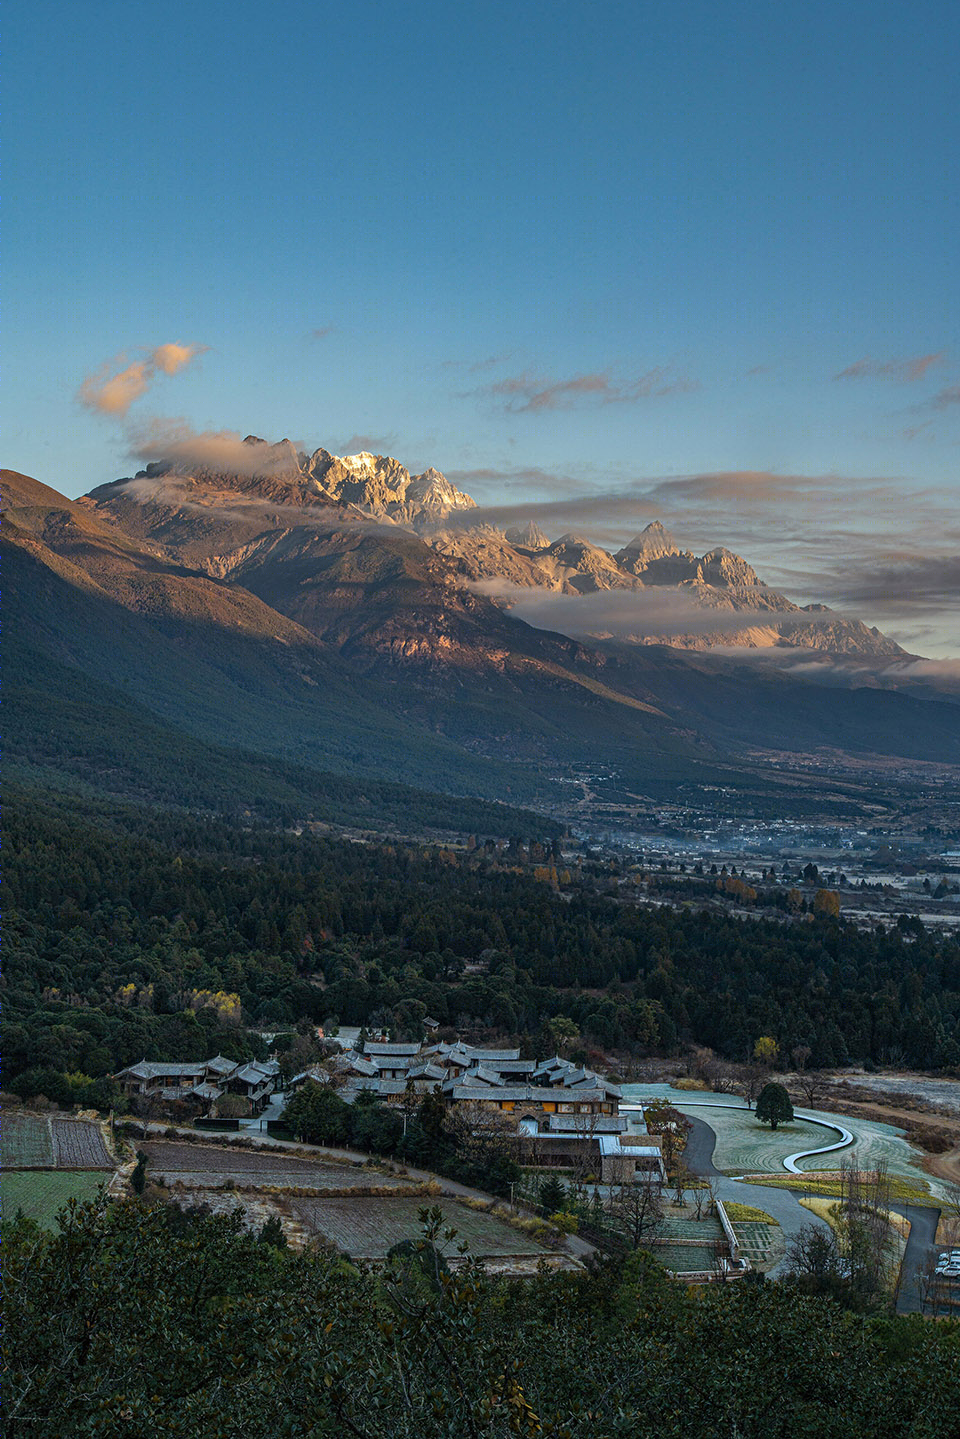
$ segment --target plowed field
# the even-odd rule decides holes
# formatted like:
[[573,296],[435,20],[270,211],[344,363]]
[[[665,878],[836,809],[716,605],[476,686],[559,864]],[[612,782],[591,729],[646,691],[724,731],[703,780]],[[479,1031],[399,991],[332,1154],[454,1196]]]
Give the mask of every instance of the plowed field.
[[161,1141],[150,1141],[139,1146],[148,1154],[148,1172],[151,1178],[161,1178],[169,1185],[180,1182],[185,1188],[214,1189],[228,1183],[243,1187],[327,1189],[339,1190],[372,1186],[403,1189],[404,1180],[349,1164],[339,1165],[312,1158],[299,1158],[269,1151],[261,1152],[207,1145]]
[[113,1170],[114,1161],[104,1143],[102,1135],[97,1125],[82,1120],[62,1119],[52,1119],[52,1126],[56,1168],[76,1170]]

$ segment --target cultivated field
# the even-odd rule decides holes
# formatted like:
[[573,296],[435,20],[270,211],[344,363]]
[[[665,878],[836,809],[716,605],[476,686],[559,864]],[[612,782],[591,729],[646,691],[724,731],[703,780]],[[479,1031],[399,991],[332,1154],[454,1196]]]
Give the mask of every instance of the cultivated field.
[[0,1124],[0,1149],[3,1169],[38,1169],[53,1168],[55,1163],[51,1124],[49,1118],[27,1115],[7,1110],[3,1115]]
[[114,1170],[115,1163],[104,1143],[99,1127],[92,1122],[70,1118],[38,1116],[8,1111],[2,1118],[2,1161],[4,1169],[27,1169]]
[[651,1252],[657,1260],[673,1273],[680,1273],[712,1270],[717,1262],[715,1248],[711,1245],[701,1246],[668,1244],[652,1246]]
[[56,1167],[64,1169],[112,1170],[115,1166],[114,1161],[106,1147],[99,1127],[91,1122],[71,1119],[52,1118],[52,1128]]
[[337,1164],[313,1158],[302,1158],[269,1151],[259,1152],[230,1147],[165,1141],[148,1141],[138,1146],[148,1155],[148,1176],[154,1180],[162,1179],[166,1185],[179,1184],[186,1188],[211,1190],[228,1185],[258,1189],[294,1189],[335,1190],[373,1188],[403,1188],[406,1183],[403,1179],[351,1164]]
[[404,1241],[418,1241],[422,1236],[423,1226],[419,1216],[420,1210],[440,1202],[444,1217],[444,1227],[456,1228],[457,1234],[447,1258],[455,1257],[457,1244],[466,1243],[471,1254],[478,1257],[541,1256],[546,1252],[525,1234],[486,1212],[473,1210],[446,1199],[442,1201],[398,1195],[394,1197],[366,1198],[296,1198],[289,1201],[290,1212],[308,1232],[324,1237],[344,1253],[359,1259],[383,1259],[393,1246]]
[[907,1099],[929,1104],[960,1116],[960,1086],[955,1079],[944,1079],[921,1075],[903,1075],[869,1074],[859,1070],[841,1072],[834,1075],[834,1083],[842,1089],[847,1084],[875,1092],[878,1100],[897,1103]]
[[82,1202],[95,1197],[101,1185],[106,1183],[107,1177],[103,1172],[52,1170],[5,1171],[0,1178],[0,1197],[5,1218],[12,1219],[19,1210],[45,1228],[54,1230],[57,1212],[73,1197]]

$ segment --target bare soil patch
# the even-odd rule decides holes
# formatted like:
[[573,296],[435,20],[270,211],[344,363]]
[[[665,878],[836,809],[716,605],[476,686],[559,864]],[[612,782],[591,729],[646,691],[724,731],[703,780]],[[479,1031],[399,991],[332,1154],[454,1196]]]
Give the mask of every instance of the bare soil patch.
[[105,1144],[99,1127],[90,1121],[54,1118],[52,1122],[52,1134],[57,1167],[74,1170],[113,1170],[115,1162]]
[[172,1141],[148,1141],[139,1146],[148,1155],[148,1173],[153,1180],[161,1179],[168,1185],[178,1184],[191,1189],[217,1189],[229,1184],[242,1188],[318,1190],[405,1189],[405,1180],[359,1166],[265,1151],[260,1152],[241,1149]]
[[909,1140],[924,1152],[922,1167],[926,1172],[950,1183],[960,1184],[960,1117],[944,1112],[920,1098],[915,1100],[899,1095],[896,1102],[886,1101],[883,1096],[845,1082],[833,1085],[831,1089],[817,1099],[817,1107],[828,1112],[847,1113],[880,1122],[897,1125],[905,1130]]

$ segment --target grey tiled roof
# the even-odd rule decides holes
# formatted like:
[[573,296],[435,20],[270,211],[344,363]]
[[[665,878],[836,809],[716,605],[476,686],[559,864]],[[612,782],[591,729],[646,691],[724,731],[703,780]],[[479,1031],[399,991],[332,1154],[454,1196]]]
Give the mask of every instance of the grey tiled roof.
[[621,1098],[623,1093],[619,1087],[589,1071],[585,1071],[583,1076],[570,1086],[573,1093],[577,1093],[589,1088],[601,1088],[609,1095]]
[[602,1102],[605,1097],[602,1090],[568,1092],[524,1085],[505,1085],[501,1087],[474,1085],[461,1081],[447,1084],[443,1086],[445,1092],[452,1093],[454,1100],[509,1100],[541,1104],[545,1103]]
[[204,1063],[188,1062],[176,1063],[153,1062],[144,1060],[119,1072],[120,1076],[129,1075],[139,1078],[164,1078],[178,1076],[200,1077],[204,1075],[206,1067]]
[[414,1079],[420,1079],[424,1078],[434,1080],[439,1082],[445,1079],[446,1075],[444,1070],[436,1065],[428,1063],[409,1070],[409,1078]]
[[236,1062],[225,1058],[221,1055],[217,1055],[212,1059],[206,1062],[205,1068],[221,1074],[232,1073],[237,1066]]
[[619,1134],[627,1132],[627,1117],[599,1115],[581,1116],[590,1124],[577,1128],[577,1116],[566,1114],[551,1114],[546,1117],[548,1129],[552,1131],[565,1131],[582,1137],[586,1134]]
[[498,1061],[517,1061],[520,1057],[520,1049],[496,1050],[486,1049],[469,1046],[465,1046],[464,1051],[469,1057],[487,1063],[494,1063]]
[[417,1056],[421,1047],[419,1043],[399,1043],[367,1042],[364,1051],[366,1056],[372,1058],[382,1055]]
[[[519,1059],[515,1060],[497,1060],[492,1062],[492,1066],[502,1074],[532,1074],[536,1068],[536,1062],[531,1059]],[[491,1061],[485,1057],[482,1062],[490,1066]]]
[[471,1083],[477,1080],[493,1086],[502,1086],[504,1081],[497,1070],[483,1065],[478,1065],[463,1075],[463,1083]]
[[374,1077],[378,1072],[378,1066],[365,1058],[352,1053],[347,1055],[338,1063],[337,1067],[340,1071],[351,1070],[365,1076]]

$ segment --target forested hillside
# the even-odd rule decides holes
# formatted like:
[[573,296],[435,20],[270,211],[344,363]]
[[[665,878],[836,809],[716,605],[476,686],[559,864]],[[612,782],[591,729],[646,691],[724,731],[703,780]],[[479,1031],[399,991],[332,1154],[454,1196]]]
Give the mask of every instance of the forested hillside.
[[175,1059],[250,1052],[244,1025],[278,1028],[302,1018],[358,1024],[375,1019],[400,1032],[416,1032],[425,1013],[462,1029],[498,1031],[534,1044],[544,1020],[563,1014],[577,1025],[585,1044],[637,1054],[668,1053],[693,1040],[733,1059],[746,1058],[760,1035],[774,1035],[784,1051],[807,1044],[813,1066],[896,1058],[914,1067],[951,1066],[960,1060],[960,944],[914,928],[866,931],[825,916],[802,923],[755,922],[688,909],[638,907],[617,897],[609,875],[563,867],[554,843],[520,835],[505,848],[481,840],[471,853],[402,844],[357,845],[158,812],[61,802],[56,796],[13,790],[6,811],[5,1085],[36,1093],[77,1072],[94,1080],[142,1057]]

